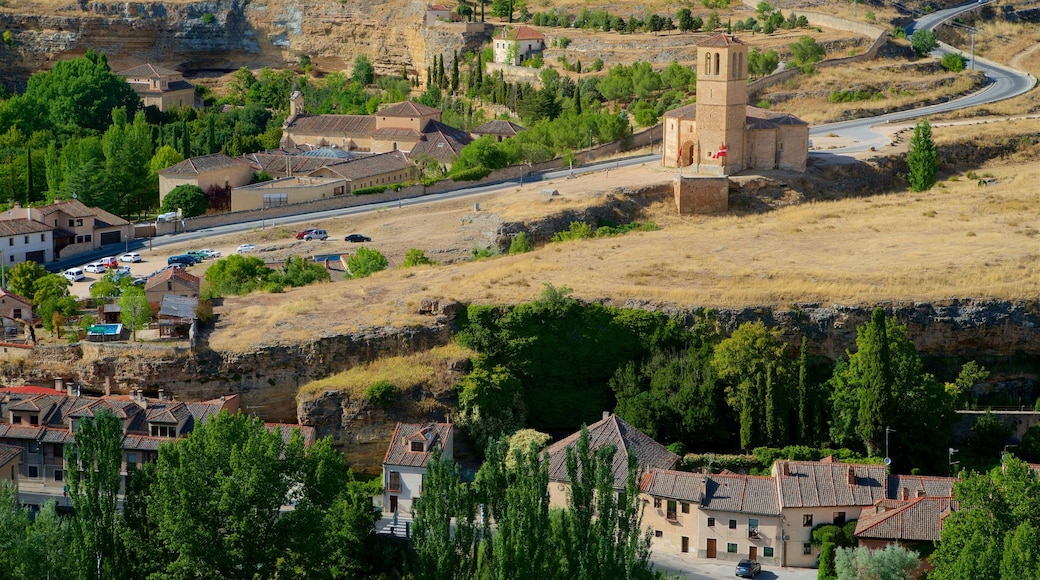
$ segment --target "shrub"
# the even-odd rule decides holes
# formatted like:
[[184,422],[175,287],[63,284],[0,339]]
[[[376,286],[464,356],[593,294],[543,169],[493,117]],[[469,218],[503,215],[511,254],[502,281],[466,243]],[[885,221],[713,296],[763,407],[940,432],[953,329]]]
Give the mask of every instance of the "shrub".
[[590,225],[584,222],[576,221],[570,223],[569,230],[555,233],[552,238],[552,242],[560,242],[594,237],[595,233]]
[[193,217],[201,215],[205,213],[209,206],[209,202],[204,190],[195,185],[187,184],[183,184],[175,187],[164,197],[161,207],[161,212],[174,212],[181,209],[183,217]]
[[402,267],[412,267],[422,265],[434,265],[439,263],[430,259],[429,259],[421,249],[412,248],[406,251],[405,259],[402,264]]
[[911,47],[918,56],[925,56],[938,47],[938,42],[933,31],[929,30],[917,30],[909,37]]
[[476,246],[471,249],[471,254],[474,261],[486,258],[494,257],[500,255],[500,252],[498,248],[494,246]]
[[941,63],[944,69],[951,72],[959,72],[965,69],[966,64],[966,60],[962,55],[955,53],[948,53],[943,56]]
[[508,252],[510,255],[524,253],[531,251],[533,249],[530,241],[525,232],[519,232],[512,240]]
[[385,269],[388,265],[388,260],[379,251],[363,247],[359,247],[355,255],[350,257],[347,262],[349,278],[354,279],[367,277],[374,273]]
[[202,15],[201,19],[204,24],[212,24],[215,20],[215,16],[211,13],[207,12]]
[[491,169],[481,166],[462,170],[451,174],[447,177],[455,181],[478,181],[486,177],[491,173]]
[[386,408],[391,406],[397,401],[397,389],[393,384],[386,380],[380,380],[370,385],[365,391],[363,395],[364,400],[375,405]]
[[371,186],[373,187],[362,188],[352,191],[352,195],[361,195],[376,194],[385,192],[388,188],[388,186]]

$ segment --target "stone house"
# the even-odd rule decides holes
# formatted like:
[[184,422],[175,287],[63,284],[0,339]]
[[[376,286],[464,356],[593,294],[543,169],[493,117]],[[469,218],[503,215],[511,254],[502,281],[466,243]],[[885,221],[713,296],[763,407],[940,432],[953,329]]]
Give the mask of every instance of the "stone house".
[[8,290],[0,288],[0,322],[4,328],[4,336],[11,337],[26,332],[32,322],[33,317],[32,302]]
[[64,460],[64,446],[74,444],[76,426],[84,417],[93,416],[102,409],[108,409],[122,421],[124,434],[121,473],[125,480],[127,466],[156,460],[160,444],[189,435],[195,427],[224,410],[238,412],[239,400],[237,395],[230,395],[207,401],[189,403],[169,400],[160,388],[157,398],[146,398],[141,390],[128,395],[95,397],[79,396],[78,390],[57,378],[54,389],[35,387],[16,387],[0,389],[0,443],[19,447],[23,455],[17,473],[20,501],[23,505],[40,506],[49,499],[56,499],[59,505],[68,506],[69,501],[64,492],[64,479],[68,468]]
[[478,127],[471,130],[470,134],[473,139],[477,139],[483,136],[488,135],[492,136],[497,142],[501,142],[506,139],[514,136],[527,129],[519,125],[510,121],[502,120],[493,120],[485,123]]
[[[604,412],[601,420],[587,427],[590,439],[590,449],[594,451],[602,447],[612,446],[616,449],[612,469],[615,491],[620,492],[625,489],[628,476],[628,457],[634,455],[640,470],[644,472],[651,469],[673,469],[679,457],[625,421],[610,412]],[[545,451],[549,457],[549,493],[550,503],[553,507],[566,508],[570,489],[570,481],[566,467],[566,459],[567,449],[577,444],[581,434],[580,430],[564,438],[547,447]]]
[[17,478],[19,467],[19,463],[22,452],[22,447],[5,444],[0,444],[0,483],[7,482],[11,484],[17,484]]
[[717,34],[697,44],[697,103],[669,111],[664,116],[662,163],[665,167],[690,168],[695,174],[714,176],[731,175],[747,169],[786,169],[804,173],[808,154],[809,129],[807,123],[790,114],[772,112],[748,105],[747,85],[748,75],[747,64],[748,46],[733,35]]
[[197,100],[194,86],[183,78],[182,73],[150,64],[145,64],[133,68],[115,73],[119,76],[124,77],[141,99],[146,107],[153,106],[164,112],[176,107],[196,107]]
[[160,205],[167,194],[177,186],[186,184],[198,186],[204,191],[209,191],[210,187],[231,188],[246,185],[252,182],[254,169],[247,159],[242,157],[233,158],[222,153],[191,158],[159,171],[159,201]]
[[265,209],[298,203],[313,201],[346,194],[348,192],[346,180],[341,178],[308,177],[292,176],[231,188],[231,211],[240,211],[256,209]]
[[[63,258],[98,249],[105,245],[123,244],[127,240],[134,239],[134,230],[130,222],[103,209],[95,207],[88,207],[76,198],[38,207],[21,207],[17,205],[10,211],[0,214],[0,233],[8,226],[19,228],[19,239],[9,239],[7,243],[0,242],[0,249],[15,251],[21,246],[25,259],[40,263]],[[8,266],[17,262],[8,258]],[[11,225],[21,220],[22,225]],[[23,222],[34,222],[32,225]]]
[[426,7],[425,16],[425,25],[428,26],[432,25],[439,21],[453,21],[455,15],[451,8],[442,4],[431,4]]
[[394,151],[381,154],[360,157],[356,159],[341,163],[327,165],[313,171],[311,175],[316,177],[339,178],[346,180],[346,189],[348,193],[362,189],[376,186],[398,184],[417,180],[419,176],[419,170],[402,151]]
[[519,26],[513,30],[503,29],[501,35],[495,38],[493,44],[494,62],[516,66],[521,64],[525,61],[542,54],[546,47],[545,36],[533,28],[526,26]]
[[[52,261],[55,257],[54,238],[54,229],[44,224],[25,218],[10,218],[0,221],[0,253],[4,265],[10,268],[19,263],[27,261],[31,261],[42,264]],[[15,212],[20,212],[20,208],[16,208],[7,214],[8,216]]]
[[159,274],[148,279],[145,285],[145,294],[150,304],[160,305],[165,295],[172,295],[193,298],[199,298],[200,279],[180,268],[171,267]]
[[426,466],[433,454],[434,449],[439,449],[442,458],[453,459],[453,425],[449,423],[428,423],[422,424],[398,423],[382,464],[384,493],[382,509],[383,513],[411,516],[414,498],[421,496]]

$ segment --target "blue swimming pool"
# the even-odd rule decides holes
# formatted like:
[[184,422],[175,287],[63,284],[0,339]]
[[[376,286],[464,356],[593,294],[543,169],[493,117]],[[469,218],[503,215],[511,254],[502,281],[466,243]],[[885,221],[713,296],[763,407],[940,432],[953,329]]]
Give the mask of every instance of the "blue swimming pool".
[[122,324],[99,324],[88,327],[88,335],[96,335],[109,336],[114,335],[118,336],[122,331]]

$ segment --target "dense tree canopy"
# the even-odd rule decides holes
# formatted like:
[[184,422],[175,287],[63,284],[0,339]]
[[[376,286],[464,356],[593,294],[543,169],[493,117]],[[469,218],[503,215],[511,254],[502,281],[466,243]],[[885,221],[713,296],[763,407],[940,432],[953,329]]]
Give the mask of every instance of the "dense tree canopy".
[[179,210],[184,217],[194,217],[204,214],[208,208],[209,204],[205,191],[196,185],[188,184],[182,184],[173,188],[164,198],[160,209],[164,212],[175,212]]

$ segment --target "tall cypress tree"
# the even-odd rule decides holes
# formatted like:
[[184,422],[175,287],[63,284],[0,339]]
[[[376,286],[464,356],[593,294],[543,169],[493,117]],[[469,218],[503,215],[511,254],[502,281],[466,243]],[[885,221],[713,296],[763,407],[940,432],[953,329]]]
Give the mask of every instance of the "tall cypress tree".
[[447,79],[445,71],[444,62],[444,56],[440,55],[438,62],[438,86],[442,89],[447,89]]
[[212,154],[217,152],[218,150],[216,143],[215,128],[215,116],[212,114],[207,115],[207,154]]
[[26,150],[27,156],[26,179],[26,194],[25,203],[31,203],[34,199],[33,177],[32,164],[32,152],[31,147],[27,147]]
[[181,146],[181,154],[186,159],[192,157],[191,146],[191,139],[187,121],[182,121]]
[[459,72],[458,55],[456,50],[453,55],[453,57],[450,84],[453,93],[457,93],[459,86]]
[[938,164],[938,152],[932,137],[931,127],[928,120],[924,119],[916,124],[910,142],[910,147],[907,157],[908,172],[907,177],[911,190],[916,191],[923,191],[929,189],[934,185]]
[[886,313],[878,307],[873,311],[871,320],[864,329],[862,343],[857,340],[860,367],[859,372],[861,380],[860,401],[856,432],[862,439],[870,454],[874,454],[884,439],[884,430],[889,414],[893,380],[892,362],[887,331]]
[[482,53],[478,52],[477,56],[476,67],[476,83],[478,90],[483,83],[483,68]]
[[815,436],[814,430],[809,424],[809,409],[807,375],[807,358],[808,342],[807,337],[803,335],[798,363],[798,382],[797,386],[798,406],[798,444],[805,445],[810,445],[810,438]]

